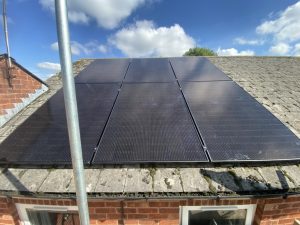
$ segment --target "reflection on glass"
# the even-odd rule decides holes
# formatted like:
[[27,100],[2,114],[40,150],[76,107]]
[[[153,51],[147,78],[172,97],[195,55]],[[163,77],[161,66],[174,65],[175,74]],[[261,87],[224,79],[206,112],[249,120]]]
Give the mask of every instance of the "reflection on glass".
[[31,225],[80,225],[79,217],[78,213],[74,212],[51,212],[43,211],[27,210],[29,221]]
[[197,210],[189,211],[189,225],[245,225],[245,223],[247,211],[246,209],[240,209],[238,210],[223,210],[209,211],[205,211]]

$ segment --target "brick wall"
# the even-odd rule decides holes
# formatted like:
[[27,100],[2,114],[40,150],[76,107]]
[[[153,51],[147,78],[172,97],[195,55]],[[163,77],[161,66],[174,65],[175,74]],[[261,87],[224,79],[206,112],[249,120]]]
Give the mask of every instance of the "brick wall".
[[10,69],[10,73],[13,78],[9,81],[7,78],[7,74],[6,57],[1,56],[0,59],[0,126],[7,122],[11,118],[23,108],[47,89],[45,85],[44,85],[38,80],[29,75],[25,69],[19,67],[12,59],[12,69]]
[[[300,219],[300,197],[292,197],[285,199],[279,198],[267,199],[230,199],[214,200],[204,199],[198,200],[194,199],[174,200],[96,200],[98,199],[89,200],[89,208],[91,224],[94,225],[121,225],[125,224],[132,225],[179,225],[179,206],[183,206],[187,205],[192,206],[223,205],[232,205],[257,204],[253,225],[293,225],[295,219]],[[29,204],[46,205],[69,206],[76,205],[76,201],[71,199],[43,199],[15,197],[11,199],[10,198],[0,197],[0,225],[9,224],[19,224],[19,220],[16,209],[15,203]]]
[[292,197],[294,198],[282,199],[268,199],[264,201],[264,204],[261,204],[262,212],[260,215],[260,218],[258,218],[258,224],[263,225],[293,225],[295,219],[300,219],[300,197]]
[[17,211],[15,205],[12,200],[13,199],[2,197],[0,197],[0,225],[10,225],[19,224],[19,219]]

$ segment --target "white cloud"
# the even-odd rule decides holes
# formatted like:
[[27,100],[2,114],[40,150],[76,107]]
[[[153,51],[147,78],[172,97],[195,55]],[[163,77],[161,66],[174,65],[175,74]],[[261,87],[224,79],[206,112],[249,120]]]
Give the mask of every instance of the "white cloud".
[[[73,0],[68,2],[69,13],[68,14],[70,22],[76,23],[87,24],[91,20],[95,20],[99,26],[109,29],[116,28],[120,23],[123,20],[130,16],[135,9],[147,2],[151,2],[151,0],[83,0]],[[54,12],[54,0],[39,0],[39,2],[42,6],[44,8]]]
[[109,52],[108,51],[107,47],[104,45],[99,45],[98,48],[99,51],[104,54],[105,53]]
[[38,63],[37,66],[38,68],[43,69],[49,70],[57,72],[60,71],[61,67],[60,68],[60,64],[56,63],[48,62],[40,62],[42,63]]
[[297,43],[294,47],[294,48],[293,52],[295,56],[300,56],[300,43]]
[[263,40],[255,39],[249,40],[242,37],[239,37],[234,39],[234,43],[236,43],[242,45],[260,45],[264,44],[264,41]]
[[128,27],[121,29],[117,33],[111,37],[109,41],[126,55],[130,57],[163,56],[181,56],[190,48],[194,47],[196,43],[194,39],[185,33],[184,29],[180,25],[176,24],[170,27],[155,27],[154,22],[145,20],[143,21],[138,21],[134,24]]
[[279,43],[270,47],[269,52],[276,55],[286,55],[290,52],[291,48],[288,44],[284,43]]
[[237,49],[233,48],[224,49],[218,48],[217,53],[220,56],[254,56],[255,54],[255,52],[251,50],[247,50],[241,51],[239,52]]
[[255,29],[258,34],[266,35],[270,34],[275,36],[274,37],[275,41],[280,42],[291,42],[295,41],[300,40],[300,1],[299,1],[293,5],[290,6],[280,13],[277,19],[265,21]]
[[[71,51],[73,55],[81,55],[82,53],[86,55],[89,55],[93,53],[98,51],[102,53],[106,53],[107,51],[107,49],[105,45],[99,45],[96,41],[92,41],[84,44],[82,44],[76,41],[71,41]],[[55,42],[51,44],[51,49],[57,51],[58,49],[58,42]]]

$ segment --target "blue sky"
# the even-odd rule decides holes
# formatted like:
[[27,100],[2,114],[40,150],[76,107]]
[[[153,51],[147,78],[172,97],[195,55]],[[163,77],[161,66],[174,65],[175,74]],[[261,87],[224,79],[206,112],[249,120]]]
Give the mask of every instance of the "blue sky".
[[[176,0],[69,0],[69,21],[72,44],[73,60],[83,58],[120,57],[143,57],[180,56],[188,49],[195,46],[211,48],[220,55],[300,55],[300,1],[286,0],[253,0],[249,1],[233,0],[192,0],[186,1]],[[12,57],[32,72],[44,79],[59,70],[59,58],[57,48],[57,41],[54,11],[54,0],[9,0],[7,6],[7,12],[9,19],[9,36]],[[5,52],[3,37],[1,37],[1,51]]]

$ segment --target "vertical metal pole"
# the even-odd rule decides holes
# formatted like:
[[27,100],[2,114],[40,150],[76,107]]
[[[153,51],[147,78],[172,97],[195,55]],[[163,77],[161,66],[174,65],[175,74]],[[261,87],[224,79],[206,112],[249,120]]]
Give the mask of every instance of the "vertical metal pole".
[[56,21],[58,38],[59,50],[63,83],[64,97],[67,119],[70,146],[71,150],[72,163],[74,176],[75,180],[76,189],[77,203],[79,209],[79,213],[81,225],[89,225],[89,217],[87,199],[84,170],[82,156],[82,151],[78,115],[74,80],[73,76],[71,55],[69,33],[67,14],[67,7],[66,0],[55,0]]
[[12,65],[12,63],[11,65],[10,50],[9,45],[8,34],[7,23],[6,8],[6,0],[2,0],[3,6],[3,22],[5,37],[6,46],[8,59],[8,65],[10,69]]

